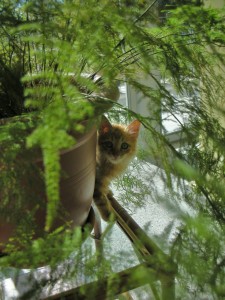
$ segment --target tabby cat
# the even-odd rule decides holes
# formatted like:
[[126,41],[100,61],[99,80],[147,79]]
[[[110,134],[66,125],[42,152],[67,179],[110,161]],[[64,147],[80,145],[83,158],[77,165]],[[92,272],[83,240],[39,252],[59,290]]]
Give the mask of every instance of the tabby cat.
[[141,123],[137,120],[134,121],[127,126],[119,124],[111,124],[107,118],[103,116],[98,132],[97,153],[96,162],[97,160],[96,173],[96,178],[94,196],[94,201],[103,219],[106,221],[109,219],[110,213],[110,197],[113,195],[109,187],[110,184],[113,179],[121,174],[127,167],[129,163],[135,155],[136,149],[137,140]]

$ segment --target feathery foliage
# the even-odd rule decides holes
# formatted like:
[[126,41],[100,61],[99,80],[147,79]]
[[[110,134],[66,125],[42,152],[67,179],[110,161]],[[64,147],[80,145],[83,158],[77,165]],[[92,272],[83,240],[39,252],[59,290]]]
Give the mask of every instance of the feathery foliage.
[[[118,116],[127,115],[139,118],[145,129],[147,143],[139,157],[143,160],[150,158],[163,169],[164,188],[171,196],[167,198],[159,194],[151,173],[145,170],[145,178],[136,178],[130,173],[124,176],[119,187],[124,188],[125,198],[124,205],[129,205],[128,197],[132,197],[132,205],[144,206],[143,197],[155,199],[174,213],[180,224],[171,243],[159,243],[178,266],[177,279],[178,283],[177,293],[183,299],[198,299],[205,294],[213,299],[221,299],[225,296],[224,279],[225,275],[224,262],[225,210],[224,165],[225,110],[224,101],[224,56],[225,36],[224,7],[219,9],[204,6],[204,1],[135,1],[119,0],[105,1],[17,0],[2,0],[0,4],[0,118],[13,118],[6,121],[0,120],[0,177],[1,213],[21,221],[21,226],[30,227],[35,208],[24,221],[16,210],[24,207],[35,187],[37,180],[45,186],[48,199],[46,231],[50,229],[59,205],[59,186],[60,174],[59,151],[76,143],[74,132],[84,132],[82,121],[87,118],[93,122],[104,112],[110,108],[109,114]],[[149,107],[149,116],[144,116],[113,103],[115,88],[118,81],[125,82],[140,94]],[[162,110],[176,119],[187,144],[174,148],[160,118]],[[23,239],[29,254],[33,251],[39,256],[44,241],[51,244],[55,233],[45,238],[32,243],[32,229]],[[22,158],[32,157],[42,152],[45,170],[42,172]],[[71,248],[68,241],[75,235],[66,234],[64,242],[56,239],[63,249],[62,256],[56,259],[64,259]],[[24,173],[28,174],[29,194],[22,189]],[[42,205],[42,196],[37,191],[33,200],[37,207]],[[145,75],[155,84],[151,87],[140,80]],[[188,122],[182,123],[176,114],[188,114]],[[181,202],[187,204],[192,213],[186,213],[181,206]],[[170,235],[171,225],[161,235],[162,239]],[[172,93],[163,82],[168,81],[177,94]],[[36,173],[38,177],[32,182],[31,173]],[[133,170],[140,169],[140,164],[135,164]],[[52,253],[46,246],[46,255]],[[157,285],[154,294],[157,300]]]

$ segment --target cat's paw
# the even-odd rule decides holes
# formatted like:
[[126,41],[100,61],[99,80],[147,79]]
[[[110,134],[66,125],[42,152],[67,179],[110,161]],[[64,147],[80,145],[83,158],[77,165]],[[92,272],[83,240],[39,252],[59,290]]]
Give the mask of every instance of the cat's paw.
[[109,201],[111,197],[112,199],[114,195],[112,191],[110,189],[107,194],[107,197]]

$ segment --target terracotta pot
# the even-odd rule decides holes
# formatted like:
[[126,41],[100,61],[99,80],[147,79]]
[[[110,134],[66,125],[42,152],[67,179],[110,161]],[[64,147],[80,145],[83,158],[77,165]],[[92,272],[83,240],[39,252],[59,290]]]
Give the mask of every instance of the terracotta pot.
[[[88,132],[82,135],[77,141],[76,146],[61,152],[60,160],[62,171],[64,175],[60,182],[60,192],[61,196],[60,211],[63,212],[55,221],[52,229],[64,224],[69,223],[71,227],[84,225],[89,215],[91,207],[95,181],[95,168],[96,156],[95,152],[96,146],[96,128],[91,128]],[[16,228],[16,224],[11,224],[1,218],[0,223],[0,251],[3,251],[4,245],[14,233]],[[45,205],[40,207],[34,216],[38,226],[38,231],[37,236],[44,232],[46,212]],[[44,195],[44,190],[39,192]],[[23,211],[26,213],[27,208]],[[40,168],[42,164],[40,163]],[[44,201],[46,204],[46,199]]]

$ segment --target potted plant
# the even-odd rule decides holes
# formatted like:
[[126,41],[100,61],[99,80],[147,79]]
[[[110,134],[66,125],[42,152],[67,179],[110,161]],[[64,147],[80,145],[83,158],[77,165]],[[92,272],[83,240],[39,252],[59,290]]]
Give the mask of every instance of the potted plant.
[[[99,116],[111,106],[116,97],[116,80],[123,80],[135,89],[147,104],[142,116],[118,105],[111,111],[117,120],[131,113],[141,120],[147,132],[146,146],[141,155],[146,160],[153,159],[161,167],[166,190],[171,197],[159,197],[156,184],[152,179],[152,173],[145,169],[143,178],[126,174],[118,185],[125,189],[124,198],[129,209],[137,197],[136,205],[144,205],[152,195],[163,205],[173,211],[173,220],[160,236],[156,237],[158,244],[178,266],[176,277],[180,298],[188,298],[190,294],[210,292],[217,298],[224,296],[224,245],[223,241],[224,231],[224,126],[221,121],[224,117],[223,90],[224,71],[221,67],[224,62],[224,17],[221,11],[203,7],[201,1],[160,1],[160,5],[170,4],[171,11],[164,10],[160,15],[155,13],[158,0],[149,4],[144,1],[96,1],[92,0],[86,1],[12,1],[1,3],[0,72],[1,119],[0,144],[0,181],[1,211],[7,223],[10,217],[20,221],[17,234],[4,250],[9,255],[1,260],[1,265],[26,265],[31,262],[35,268],[48,257],[50,266],[66,258],[72,249],[81,245],[80,231],[70,231],[70,222],[65,221],[65,214],[60,216],[60,227],[54,229],[57,212],[65,212],[60,201],[60,180],[67,180],[67,174],[60,167],[60,153],[69,154],[68,149],[78,146],[80,135],[91,135],[92,150],[88,156],[94,158],[95,123]],[[185,144],[176,149],[161,121],[161,111],[167,113],[181,125],[180,132],[185,134]],[[33,231],[31,224],[36,224],[37,211],[45,206],[44,213],[39,214],[42,224],[41,238],[32,241],[38,234]],[[169,243],[164,243],[170,234],[175,217],[180,222],[173,240]],[[176,113],[189,114],[188,122],[183,125]],[[158,273],[161,269],[156,260],[146,261]],[[139,78],[147,76],[154,82],[154,87],[144,83]],[[161,82],[167,78],[179,97]],[[181,200],[194,211],[189,215],[180,204]],[[154,296],[158,300],[158,286],[151,282]],[[96,268],[100,267],[103,275],[107,265],[94,264]],[[91,173],[91,182],[87,184],[91,191],[95,174]],[[175,2],[179,9],[173,10]],[[24,179],[25,170],[29,176]],[[144,266],[142,278],[146,275]],[[22,209],[17,216],[17,208]],[[7,241],[8,235],[1,240]],[[29,193],[24,193],[27,186]],[[165,283],[165,300],[167,287]]]
[[[1,213],[0,224],[1,228],[0,247],[2,253],[7,254],[16,250],[21,250],[36,237],[43,237],[60,226],[68,228],[84,225],[89,217],[91,208],[95,177],[95,163],[96,131],[97,120],[111,105],[110,101],[115,101],[118,97],[118,89],[116,81],[104,82],[101,77],[93,71],[98,69],[97,65],[93,67],[89,64],[93,57],[86,57],[82,50],[76,50],[83,44],[75,34],[71,36],[75,24],[67,24],[68,18],[72,21],[77,7],[74,2],[74,12],[69,16],[70,3],[53,1],[46,3],[27,1],[20,4],[13,2],[9,6],[3,5],[1,36],[1,105],[0,110],[1,122],[1,156],[0,160],[1,178],[0,183]],[[65,15],[54,16],[56,8],[65,10]]]

